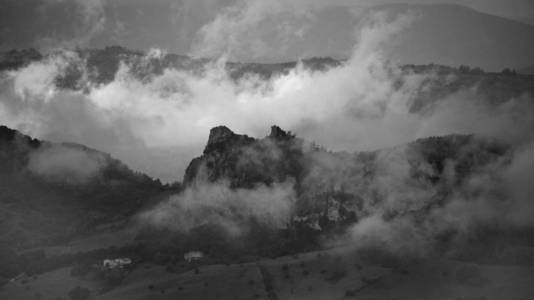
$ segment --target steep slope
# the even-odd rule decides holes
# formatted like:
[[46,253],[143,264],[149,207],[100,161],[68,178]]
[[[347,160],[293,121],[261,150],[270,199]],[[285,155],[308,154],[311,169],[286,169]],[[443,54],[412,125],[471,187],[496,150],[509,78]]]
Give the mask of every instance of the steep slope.
[[[531,53],[534,46],[534,26],[508,19],[483,13],[460,5],[440,4],[386,4],[363,9],[354,10],[344,6],[330,7],[313,12],[313,17],[302,20],[302,28],[306,29],[303,34],[284,45],[284,52],[273,52],[270,61],[293,59],[301,57],[320,56],[326,55],[341,58],[349,57],[355,41],[355,28],[362,28],[364,21],[375,13],[386,15],[385,20],[392,20],[401,15],[412,16],[412,21],[396,34],[384,47],[389,58],[402,64],[424,64],[433,63],[457,66],[462,64],[481,67],[491,71],[499,71],[505,68],[520,68],[534,64]],[[277,43],[273,40],[267,44]]]
[[145,203],[148,199],[161,191],[163,187],[159,181],[155,181],[143,174],[135,173],[119,161],[104,153],[76,144],[57,144],[34,139],[1,125],[0,130],[0,245],[7,245],[11,248],[19,248],[47,244],[53,244],[95,230],[97,226],[112,222],[123,221]]
[[[313,144],[309,144],[276,126],[272,126],[270,135],[262,139],[256,139],[243,135],[236,134],[224,126],[212,128],[203,156],[194,159],[187,168],[184,178],[184,186],[191,186],[221,182],[228,183],[231,188],[244,188],[251,189],[260,184],[269,186],[275,183],[292,182],[298,198],[295,209],[296,224],[303,221],[312,227],[318,225],[323,229],[344,224],[351,224],[380,208],[384,218],[393,218],[407,214],[418,213],[424,217],[425,213],[450,201],[451,195],[466,184],[473,177],[486,172],[485,168],[491,165],[499,166],[499,160],[507,155],[508,147],[500,142],[472,136],[455,135],[422,139],[410,144],[389,149],[351,154],[330,152]],[[396,205],[404,202],[408,207],[403,208]],[[393,196],[397,203],[389,203]],[[418,201],[418,205],[412,205],[411,201]]]
[[436,63],[456,66],[462,64],[481,67],[488,70],[499,71],[505,68],[519,68],[530,65],[533,59],[530,53],[534,46],[534,27],[523,23],[483,13],[458,5],[388,5],[377,8],[394,15],[405,13],[414,13],[416,17],[413,24],[400,34],[396,39],[397,44],[391,50],[392,55],[403,63]]

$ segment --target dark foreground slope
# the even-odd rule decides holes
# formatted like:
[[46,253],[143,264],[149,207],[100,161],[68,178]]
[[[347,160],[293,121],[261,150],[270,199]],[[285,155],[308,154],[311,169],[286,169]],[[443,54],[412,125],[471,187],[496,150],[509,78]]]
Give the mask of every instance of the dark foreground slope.
[[[161,217],[160,205],[171,214],[175,221],[194,220],[187,228],[164,226],[160,223],[140,223],[136,238],[119,247],[86,249],[67,255],[45,256],[36,251],[26,254],[2,253],[2,266],[11,268],[0,288],[0,296],[21,299],[35,294],[67,297],[69,291],[88,294],[92,297],[114,299],[184,298],[189,299],[310,299],[354,298],[358,296],[407,299],[449,299],[453,297],[489,297],[499,290],[499,295],[523,297],[532,291],[527,282],[532,277],[524,265],[534,263],[532,232],[496,226],[482,222],[468,231],[442,223],[437,213],[452,213],[445,208],[463,199],[478,204],[477,199],[492,202],[507,201],[501,198],[498,181],[492,186],[480,187],[481,179],[496,177],[510,162],[514,150],[499,141],[468,135],[457,135],[425,138],[389,149],[355,153],[330,152],[274,125],[268,136],[260,139],[234,133],[225,126],[212,128],[204,153],[191,162],[184,177],[184,188],[168,199],[149,203],[134,200],[157,195],[163,189],[159,184],[131,171],[105,154],[76,145],[59,145],[39,141],[2,127],[3,175],[9,183],[2,188],[14,195],[4,211],[24,213],[30,210],[44,228],[53,212],[63,207],[65,214],[74,214],[77,218],[59,219],[57,227],[77,224],[90,216],[99,215],[92,226],[129,218],[145,204],[142,212]],[[35,154],[58,146],[81,151],[90,156],[104,157],[106,163],[96,176],[82,177],[72,169],[67,181],[54,172],[43,178],[44,169],[35,167]],[[255,201],[262,201],[255,193],[265,194],[280,185],[293,189],[290,215],[285,223],[273,226],[261,219],[262,214],[247,213]],[[402,231],[371,231],[380,244],[362,244],[359,239],[351,240],[356,229],[370,218],[400,227]],[[125,269],[113,270],[102,268],[102,259],[127,256],[134,262]],[[184,254],[192,250],[203,251],[205,258],[194,263],[184,262]],[[41,206],[36,192],[43,194],[51,209]],[[38,276],[24,276],[6,281],[22,271]],[[228,231],[228,222],[237,225],[239,232]],[[400,234],[393,245],[388,239],[393,233]],[[11,220],[21,225],[23,218],[12,216]],[[339,242],[347,246],[324,250],[326,246],[339,246]],[[216,205],[206,204],[207,200],[221,201]],[[232,202],[232,197],[242,197],[241,202]]]
[[[145,203],[164,189],[160,182],[154,180],[143,174],[137,173],[109,155],[77,144],[58,144],[37,140],[0,125],[0,250],[3,254],[31,247],[61,244],[99,230],[108,224],[124,222]],[[4,258],[9,260],[9,256],[0,255],[0,264],[5,263]]]

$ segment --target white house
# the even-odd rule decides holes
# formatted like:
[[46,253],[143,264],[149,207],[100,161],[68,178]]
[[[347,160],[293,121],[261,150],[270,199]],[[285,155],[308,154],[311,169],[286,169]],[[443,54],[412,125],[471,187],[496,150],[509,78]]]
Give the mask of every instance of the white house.
[[118,268],[116,267],[122,268],[127,265],[129,265],[133,262],[132,261],[130,258],[118,258],[114,259],[104,259],[103,262],[103,267],[106,268],[111,269]]
[[187,262],[198,261],[202,259],[204,255],[203,254],[202,252],[198,251],[191,251],[184,254],[184,258]]

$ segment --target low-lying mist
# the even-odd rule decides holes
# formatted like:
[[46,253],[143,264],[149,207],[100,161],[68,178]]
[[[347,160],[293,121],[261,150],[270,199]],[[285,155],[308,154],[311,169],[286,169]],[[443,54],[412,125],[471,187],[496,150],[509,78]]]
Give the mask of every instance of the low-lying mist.
[[245,225],[252,217],[261,224],[273,228],[285,228],[290,222],[296,195],[291,182],[282,183],[271,186],[260,185],[252,189],[231,189],[227,183],[219,182],[220,183],[196,185],[177,195],[172,196],[165,202],[153,209],[142,213],[139,217],[140,222],[177,231],[186,232],[196,227],[204,225],[219,225],[233,236],[240,236],[248,230]]
[[73,184],[81,184],[86,183],[92,179],[100,176],[101,172],[108,163],[106,157],[99,153],[93,153],[72,147],[67,147],[60,145],[48,146],[31,153],[27,167],[32,173],[54,181],[65,182]]

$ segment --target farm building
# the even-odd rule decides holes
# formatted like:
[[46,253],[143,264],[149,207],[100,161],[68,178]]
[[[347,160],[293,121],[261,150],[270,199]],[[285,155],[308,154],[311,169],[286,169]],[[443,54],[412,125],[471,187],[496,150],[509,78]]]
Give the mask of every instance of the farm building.
[[191,251],[184,254],[184,259],[188,262],[190,263],[194,261],[198,261],[202,259],[204,256],[202,252],[198,251]]

